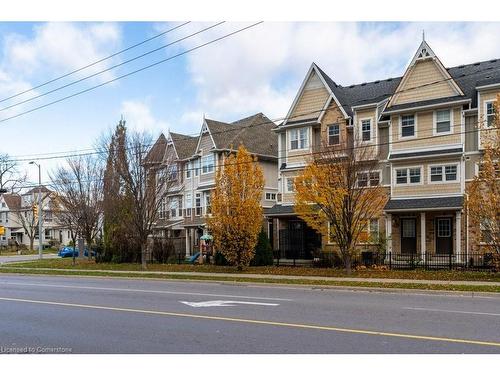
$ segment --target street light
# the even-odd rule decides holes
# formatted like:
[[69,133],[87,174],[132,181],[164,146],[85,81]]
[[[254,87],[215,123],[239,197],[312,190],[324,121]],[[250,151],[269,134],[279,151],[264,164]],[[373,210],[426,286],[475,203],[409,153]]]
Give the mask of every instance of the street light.
[[42,248],[43,250],[42,229],[42,198],[41,171],[41,166],[37,163],[34,161],[29,162],[30,165],[35,165],[38,167],[39,177],[38,201],[38,214],[39,246],[39,259],[43,259],[43,253]]

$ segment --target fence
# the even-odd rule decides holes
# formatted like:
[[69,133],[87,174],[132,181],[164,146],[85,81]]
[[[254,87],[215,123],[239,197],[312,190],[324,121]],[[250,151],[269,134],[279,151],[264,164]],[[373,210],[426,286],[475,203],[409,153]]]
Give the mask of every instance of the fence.
[[[445,254],[398,254],[390,252],[386,254],[368,251],[363,251],[352,256],[351,260],[351,264],[353,268],[364,266],[368,268],[376,266],[384,266],[392,270],[402,269],[411,270],[417,269],[434,270],[459,270],[482,271],[498,271],[500,266],[500,255],[492,253],[482,253],[476,252]],[[319,257],[314,259],[310,265],[317,267],[343,267],[344,263],[338,253],[332,253],[322,252]]]

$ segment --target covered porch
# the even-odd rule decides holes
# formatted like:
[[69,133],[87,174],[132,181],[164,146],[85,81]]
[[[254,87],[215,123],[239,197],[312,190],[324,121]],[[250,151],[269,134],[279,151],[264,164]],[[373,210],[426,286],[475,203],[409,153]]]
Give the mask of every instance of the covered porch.
[[462,207],[463,199],[460,195],[456,197],[430,198],[400,199],[390,199],[384,209],[386,218],[387,252],[391,262],[423,262],[428,265],[434,265],[453,263],[466,263],[467,255],[462,245]]
[[322,239],[321,235],[307,225],[303,220],[296,216],[292,205],[277,205],[265,211],[265,215],[268,220],[268,235],[272,243],[275,261],[281,263],[285,263],[294,262],[292,263],[310,262],[322,248]]

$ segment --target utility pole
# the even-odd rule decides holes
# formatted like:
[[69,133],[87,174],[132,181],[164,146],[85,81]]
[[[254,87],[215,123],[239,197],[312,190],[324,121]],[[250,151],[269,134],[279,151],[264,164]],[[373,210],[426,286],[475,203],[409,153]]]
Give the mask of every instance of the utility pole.
[[41,166],[37,163],[34,161],[32,161],[28,164],[36,165],[38,168],[39,179],[38,198],[38,219],[39,241],[39,259],[41,260],[43,257],[43,245],[42,232],[43,228],[42,217],[42,194],[41,173]]

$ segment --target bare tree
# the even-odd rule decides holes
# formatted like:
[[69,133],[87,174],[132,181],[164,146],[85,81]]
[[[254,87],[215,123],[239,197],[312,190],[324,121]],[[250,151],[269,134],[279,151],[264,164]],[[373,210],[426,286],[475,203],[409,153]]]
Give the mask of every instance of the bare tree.
[[[150,164],[147,157],[150,153],[153,138],[149,133],[137,132],[125,133],[124,142],[118,145],[117,153],[125,156],[115,158],[117,164],[116,169],[124,188],[131,200],[130,222],[132,226],[131,230],[140,245],[142,269],[147,269],[146,256],[148,249],[148,240],[153,232],[153,227],[157,219],[161,203],[177,180],[177,170],[174,162],[164,161],[160,164]],[[120,125],[124,126],[123,120]]]
[[26,182],[27,176],[26,174],[22,174],[19,169],[19,165],[17,161],[13,160],[6,154],[0,154],[0,191],[5,190],[14,193],[18,193],[21,189],[23,184]]
[[103,182],[103,169],[102,165],[97,158],[89,155],[76,158],[71,158],[67,159],[67,167],[58,167],[51,177],[54,188],[58,195],[59,204],[61,208],[58,212],[58,220],[66,223],[73,229],[72,234],[74,242],[79,234],[84,238],[88,248],[88,252],[89,260],[91,257],[91,246],[99,233],[101,220],[102,206]]
[[380,183],[379,166],[375,147],[362,142],[354,131],[354,138],[350,146],[343,145],[335,146],[324,144],[321,151],[313,156],[304,170],[295,180],[295,208],[299,216],[312,228],[330,238],[331,242],[335,243],[342,257],[347,272],[351,273],[351,259],[356,250],[361,235],[365,231],[370,219],[375,219],[379,217],[387,200],[387,193]]
[[50,198],[51,192],[45,188],[42,192],[42,207],[38,207],[37,203],[37,199],[35,198],[35,194],[38,194],[38,189],[33,189],[33,195],[31,201],[27,204],[21,200],[21,207],[15,211],[16,218],[18,223],[23,227],[25,233],[28,237],[30,241],[29,249],[33,251],[34,245],[34,241],[38,232],[39,217],[37,211],[42,209],[42,220],[44,220],[45,212],[44,214],[43,208],[46,203],[46,200]]

